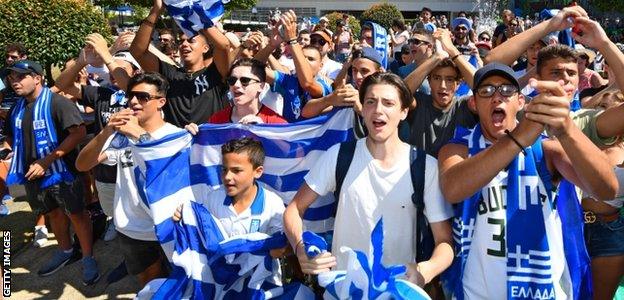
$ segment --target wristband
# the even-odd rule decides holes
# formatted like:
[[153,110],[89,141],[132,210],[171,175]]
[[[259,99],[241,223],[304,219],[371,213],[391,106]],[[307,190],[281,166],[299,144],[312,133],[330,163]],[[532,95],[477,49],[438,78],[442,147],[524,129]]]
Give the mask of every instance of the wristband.
[[453,61],[461,55],[459,54],[457,54],[450,58],[451,60],[452,61]]
[[513,137],[510,131],[506,129],[505,131],[504,131],[507,136],[521,149],[522,152],[526,157],[527,153],[524,147]]
[[293,45],[297,43],[297,38],[293,38],[293,39],[287,41],[287,44]]
[[155,27],[156,24],[155,23],[151,21],[146,18],[142,20],[141,24],[145,24],[149,26]]

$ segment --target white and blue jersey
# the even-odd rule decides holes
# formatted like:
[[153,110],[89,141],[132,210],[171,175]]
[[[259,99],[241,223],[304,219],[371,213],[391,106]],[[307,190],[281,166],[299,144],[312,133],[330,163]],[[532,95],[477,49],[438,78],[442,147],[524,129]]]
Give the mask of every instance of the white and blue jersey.
[[255,198],[249,207],[239,214],[236,211],[233,205],[233,198],[227,195],[224,187],[222,186],[214,192],[209,193],[207,198],[203,199],[202,203],[214,217],[218,219],[227,233],[231,237],[237,235],[259,232],[271,235],[276,232],[282,231],[282,219],[285,208],[283,200],[275,193],[267,189],[261,184],[256,183],[258,188]]
[[[276,111],[285,118],[290,123],[296,122],[302,120],[301,112],[307,101],[311,99],[310,94],[301,87],[296,75],[287,74],[275,71],[275,78],[272,90],[280,94],[283,99],[282,111]],[[325,80],[318,76],[314,79],[323,87],[323,96],[329,95],[332,91],[331,86]]]

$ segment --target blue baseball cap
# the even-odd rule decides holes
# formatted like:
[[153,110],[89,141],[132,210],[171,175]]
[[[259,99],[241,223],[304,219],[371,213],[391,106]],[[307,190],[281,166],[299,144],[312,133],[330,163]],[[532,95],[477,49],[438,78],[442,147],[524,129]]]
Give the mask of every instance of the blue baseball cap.
[[380,55],[378,51],[370,47],[364,47],[362,49],[361,48],[362,54],[361,58],[365,58],[373,61],[378,64],[383,66],[382,63],[383,59],[381,55]]
[[513,69],[507,65],[496,62],[488,64],[476,71],[473,82],[473,92],[477,89],[485,79],[495,75],[503,77],[507,79],[519,89],[519,83],[516,77]]
[[15,72],[24,74],[31,73],[35,73],[39,75],[43,75],[43,70],[42,66],[38,63],[34,61],[28,60],[21,60],[14,63],[14,64],[7,68],[7,69]]

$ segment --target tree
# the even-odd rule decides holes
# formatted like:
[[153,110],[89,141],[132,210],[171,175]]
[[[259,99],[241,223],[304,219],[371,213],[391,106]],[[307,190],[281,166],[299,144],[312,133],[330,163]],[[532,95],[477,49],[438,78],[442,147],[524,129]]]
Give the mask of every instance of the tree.
[[[335,12],[333,12],[324,16],[328,18],[329,24],[329,28],[334,32],[336,32],[337,25],[336,22],[340,20],[342,20],[343,13]],[[354,38],[359,36],[361,28],[359,21],[355,16],[349,15],[348,22],[348,24],[351,29],[353,34],[354,34]]]
[[[151,7],[153,4],[153,0],[96,0],[94,4],[104,7],[115,7],[126,3],[130,5],[134,8],[137,6],[144,7]],[[257,4],[257,0],[232,0],[225,4],[226,12],[232,11],[233,10],[250,9]]]
[[86,0],[0,0],[0,28],[0,45],[3,47],[10,43],[19,42],[25,45],[29,50],[29,58],[38,61],[45,67],[48,80],[52,80],[51,73],[51,65],[63,65],[70,57],[75,57],[84,45],[86,36],[91,33],[97,32],[110,39],[110,29],[102,13]]
[[376,23],[388,29],[390,28],[393,20],[398,19],[403,20],[403,16],[396,6],[387,2],[383,2],[372,5],[370,8],[363,12],[360,18],[362,22],[371,21]]

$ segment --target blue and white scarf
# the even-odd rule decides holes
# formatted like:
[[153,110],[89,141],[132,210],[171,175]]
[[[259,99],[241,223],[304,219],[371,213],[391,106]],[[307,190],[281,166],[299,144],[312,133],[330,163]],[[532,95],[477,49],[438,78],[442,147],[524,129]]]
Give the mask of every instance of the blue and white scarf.
[[[507,276],[507,299],[518,299],[518,295],[512,296],[512,290],[519,290],[546,291],[545,300],[550,295],[555,296],[552,268],[552,255],[547,236],[543,210],[543,205],[550,205],[554,207],[551,179],[546,166],[542,150],[542,141],[540,137],[532,146],[525,148],[527,155],[519,154],[508,166],[506,222]],[[460,299],[464,298],[463,274],[471,246],[479,202],[483,200],[481,189],[473,195],[461,203],[456,207],[456,218],[453,225],[453,231],[457,256],[451,267],[446,273],[446,278],[455,298]],[[470,131],[460,127],[456,131],[455,139],[467,143],[470,157],[475,156],[490,145],[482,134],[480,124]],[[546,194],[548,199],[542,204],[539,195]],[[527,298],[532,297],[532,293],[526,293]]]
[[[37,160],[44,158],[58,147],[59,143],[51,112],[52,93],[49,88],[44,87],[35,101],[32,113],[34,144],[36,148],[37,156]],[[23,140],[23,134],[29,134],[23,132],[22,127],[23,118],[27,103],[26,99],[22,97],[17,102],[11,116],[13,123],[12,127],[13,133],[13,147],[14,155],[7,179],[7,185],[22,184],[27,182],[24,168],[26,155],[30,155],[30,153],[25,153],[25,149]],[[74,180],[74,176],[68,169],[63,159],[56,159],[49,167],[41,180],[41,188],[43,189],[62,182],[70,182]]]
[[376,23],[368,21],[369,22],[365,22],[365,26],[367,24],[372,27],[372,33],[373,41],[374,45],[370,45],[382,56],[382,64],[381,64],[384,69],[387,69],[388,55],[388,35],[386,29],[380,25]]
[[198,34],[200,30],[209,28],[219,21],[225,11],[225,3],[229,2],[229,0],[164,0],[164,4],[169,14],[175,21],[187,37],[192,37]]

